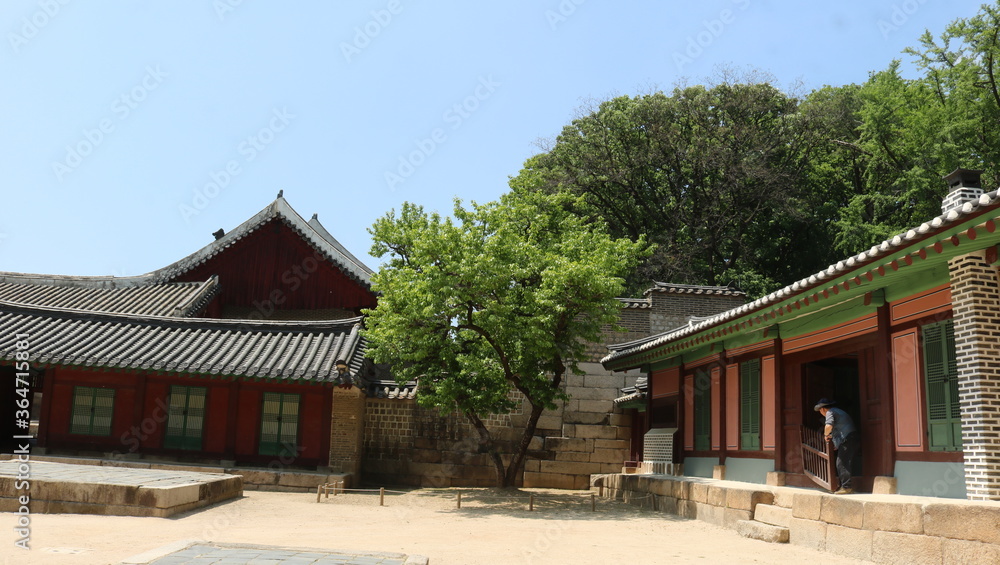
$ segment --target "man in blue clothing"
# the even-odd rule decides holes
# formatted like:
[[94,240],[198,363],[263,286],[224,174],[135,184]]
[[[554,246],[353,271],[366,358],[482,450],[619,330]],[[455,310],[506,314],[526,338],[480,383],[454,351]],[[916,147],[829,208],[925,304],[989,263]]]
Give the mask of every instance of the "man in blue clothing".
[[849,494],[854,492],[851,483],[852,476],[851,472],[853,460],[860,448],[860,437],[852,418],[843,410],[834,406],[835,402],[823,397],[813,408],[825,417],[824,436],[828,441],[832,441],[837,453],[836,465],[840,487],[834,494]]

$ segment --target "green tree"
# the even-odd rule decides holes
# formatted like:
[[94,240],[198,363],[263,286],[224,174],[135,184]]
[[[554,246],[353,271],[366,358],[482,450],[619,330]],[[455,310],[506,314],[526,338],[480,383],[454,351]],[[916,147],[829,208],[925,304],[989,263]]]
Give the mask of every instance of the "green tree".
[[[368,312],[365,334],[369,343],[369,355],[377,362],[390,363],[398,381],[417,380],[420,405],[461,412],[476,430],[481,451],[488,453],[496,469],[498,487],[514,486],[522,470],[527,449],[543,411],[566,397],[562,383],[567,371],[577,371],[577,360],[584,358],[585,342],[599,340],[601,325],[616,323],[624,278],[649,251],[642,237],[636,242],[610,237],[599,223],[585,221],[571,211],[579,205],[571,196],[536,193],[506,194],[499,201],[466,208],[456,199],[453,218],[427,212],[420,206],[405,202],[397,216],[394,210],[375,222],[370,231],[374,240],[371,255],[388,259],[372,280],[380,296],[378,306]],[[507,413],[521,404],[510,392],[519,391],[531,407],[521,438],[512,446],[496,439],[484,422],[486,415]],[[510,455],[505,468],[504,455]]]
[[[661,92],[633,97],[621,96],[601,103],[567,125],[546,152],[530,158],[510,186],[516,191],[566,192],[584,197],[580,214],[605,220],[613,235],[634,238],[645,235],[658,246],[657,251],[631,278],[633,290],[653,279],[682,283],[727,285],[734,282],[752,295],[759,295],[782,285],[789,277],[802,276],[828,264],[824,252],[832,247],[815,237],[827,235],[812,215],[811,198],[802,185],[810,156],[823,141],[811,119],[815,113],[799,112],[799,100],[764,82],[723,81],[710,87],[696,86],[677,87],[669,94]],[[803,238],[812,243],[804,251]]]

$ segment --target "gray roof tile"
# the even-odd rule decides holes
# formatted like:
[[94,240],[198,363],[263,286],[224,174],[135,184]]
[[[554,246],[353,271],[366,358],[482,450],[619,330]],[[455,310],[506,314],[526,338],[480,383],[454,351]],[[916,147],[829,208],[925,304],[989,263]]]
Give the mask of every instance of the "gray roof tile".
[[362,368],[365,346],[360,334],[361,318],[331,321],[287,322],[189,318],[112,313],[29,305],[0,301],[0,360],[14,360],[16,333],[29,334],[31,360],[33,364],[76,365],[110,368],[301,380],[315,382],[333,382],[337,376],[334,360],[346,359],[354,374]]

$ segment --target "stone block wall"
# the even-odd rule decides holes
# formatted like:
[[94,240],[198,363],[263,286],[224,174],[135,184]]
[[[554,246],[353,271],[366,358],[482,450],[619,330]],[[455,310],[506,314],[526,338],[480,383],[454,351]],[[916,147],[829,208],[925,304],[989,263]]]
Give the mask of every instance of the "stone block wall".
[[786,530],[788,543],[870,562],[896,564],[945,564],[1000,563],[1000,502],[945,501],[932,498],[895,495],[840,496],[806,489],[755,485],[690,477],[615,474],[595,478],[595,487],[603,496],[691,519],[698,519],[723,527],[742,531],[749,521],[761,520],[769,524],[780,523]]
[[999,280],[996,267],[987,262],[984,252],[980,251],[952,259],[949,263],[953,306],[958,370],[967,497],[971,500],[1000,500],[1000,349],[996,346],[1000,338],[1000,299],[997,294]]
[[[442,414],[437,410],[422,408],[411,400],[387,399],[367,399],[365,414],[362,471],[363,480],[369,483],[440,487],[455,486],[495,486],[496,470],[488,455],[479,452],[478,433],[458,414]],[[614,409],[612,401],[628,379],[634,382],[636,375],[611,374],[597,364],[589,363],[581,366],[588,374],[566,376],[565,389],[572,398],[540,416],[528,453],[521,487],[588,489],[590,474],[618,472],[628,455],[631,417]],[[518,442],[529,411],[522,399],[522,408],[511,413],[489,418],[486,424],[507,453]]]

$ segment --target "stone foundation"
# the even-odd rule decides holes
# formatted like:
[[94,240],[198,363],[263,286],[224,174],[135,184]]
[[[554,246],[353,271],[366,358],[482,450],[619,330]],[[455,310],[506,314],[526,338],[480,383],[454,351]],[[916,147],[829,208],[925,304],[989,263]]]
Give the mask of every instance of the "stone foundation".
[[660,475],[632,475],[616,474],[595,478],[596,488],[606,497],[748,533],[758,533],[772,541],[781,542],[784,528],[789,543],[876,563],[922,564],[1000,563],[1000,503],[941,499],[895,495],[834,495],[812,490],[687,477],[679,478]]

